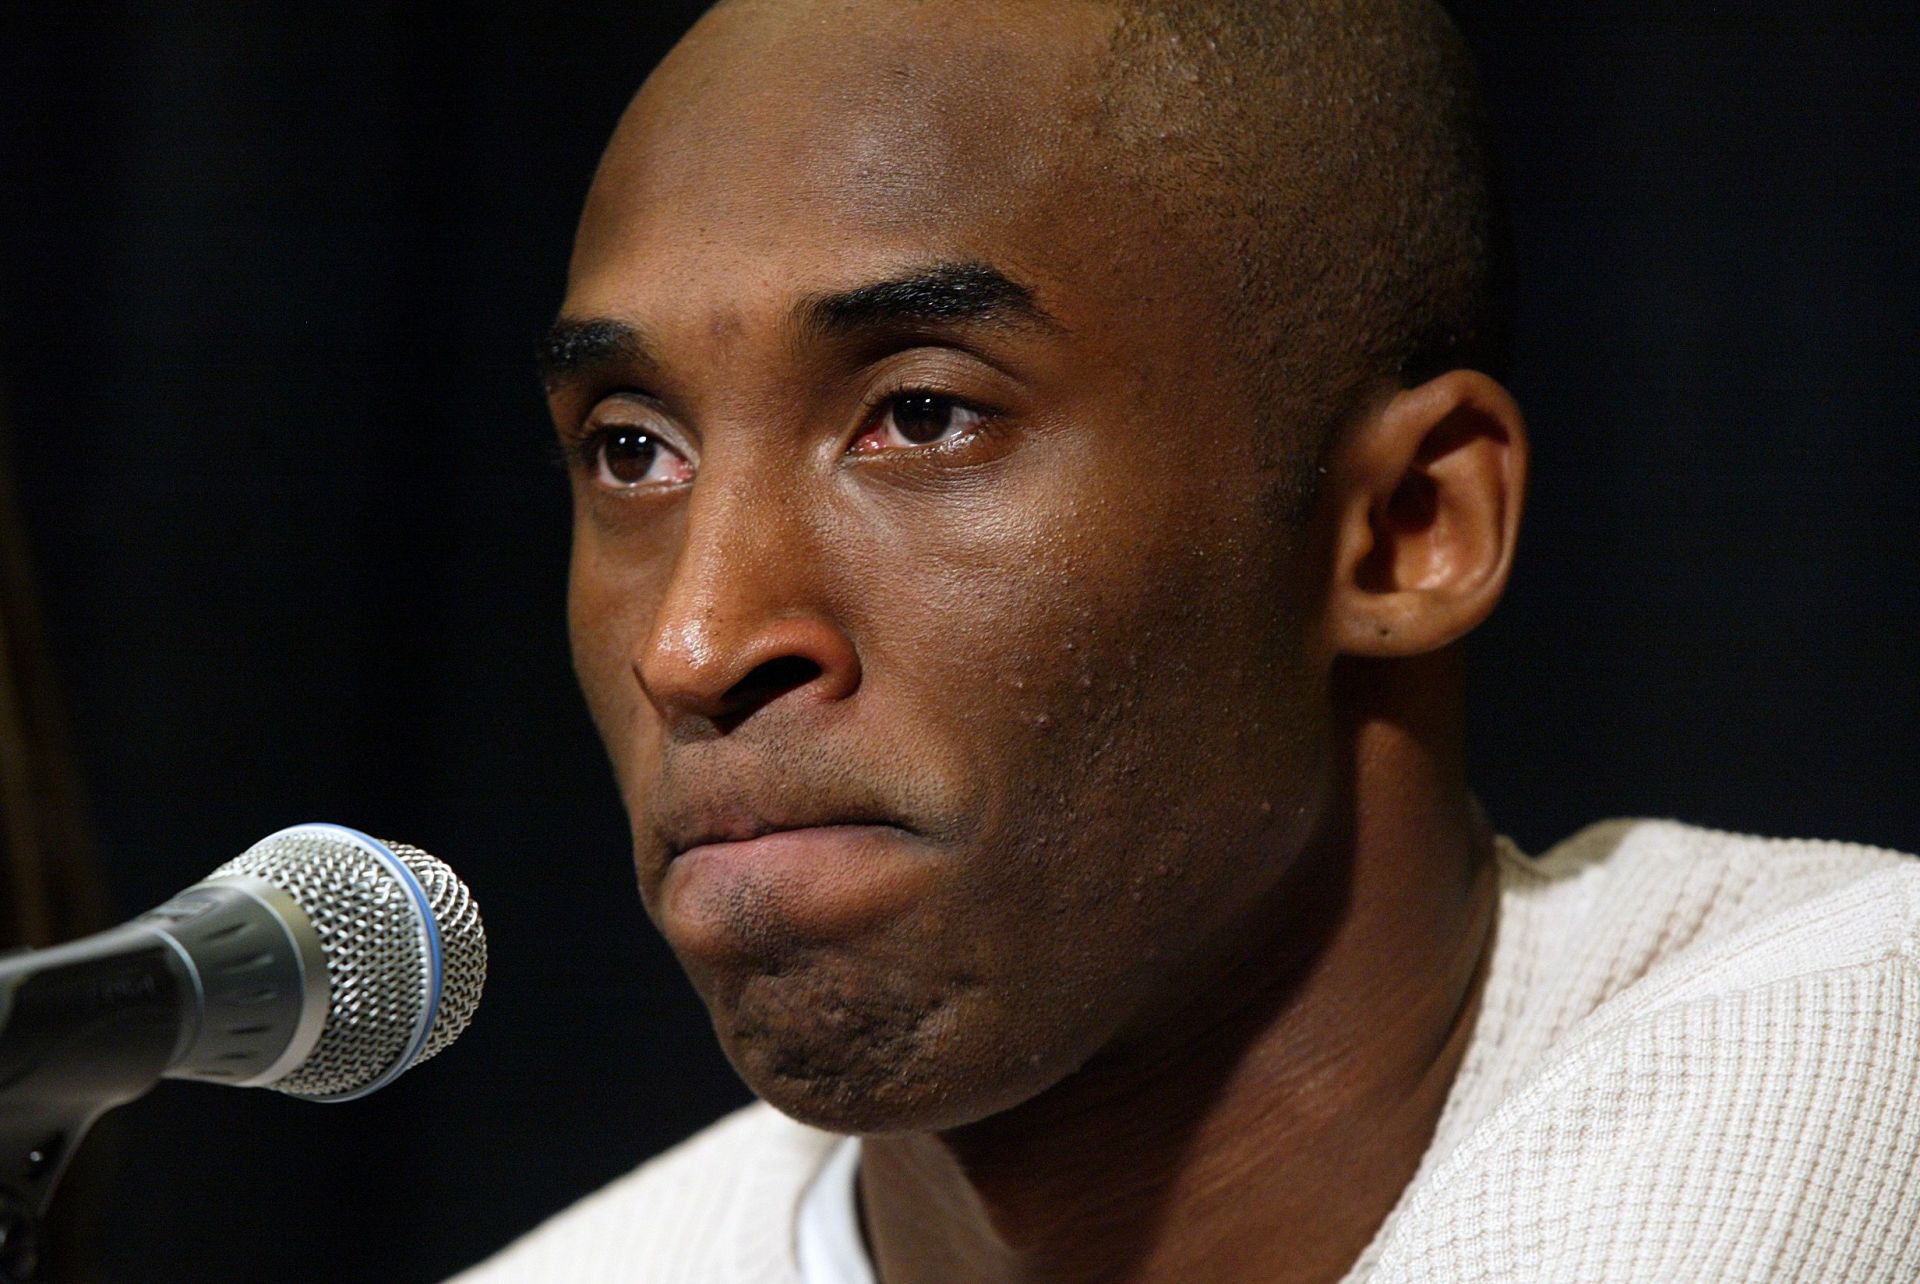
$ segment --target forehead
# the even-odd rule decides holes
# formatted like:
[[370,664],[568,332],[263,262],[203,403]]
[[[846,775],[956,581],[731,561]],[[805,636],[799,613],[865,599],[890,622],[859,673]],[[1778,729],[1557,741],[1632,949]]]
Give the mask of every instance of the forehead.
[[882,3],[784,4],[737,0],[706,17],[651,77],[621,121],[589,195],[570,273],[568,310],[615,314],[657,299],[666,282],[730,285],[739,301],[835,288],[927,260],[995,262],[1040,280],[1063,271],[1061,246],[1075,243],[1086,146],[1067,145],[1090,128],[1096,71],[1111,21],[1105,8],[1091,4],[886,0]]

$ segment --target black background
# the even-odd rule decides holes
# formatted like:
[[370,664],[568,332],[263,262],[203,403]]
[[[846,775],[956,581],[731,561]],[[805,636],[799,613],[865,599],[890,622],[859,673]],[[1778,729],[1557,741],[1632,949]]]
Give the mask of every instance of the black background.
[[[375,1098],[340,1108],[172,1083],[120,1113],[99,1246],[111,1281],[428,1281],[472,1259],[744,1098],[633,893],[620,810],[568,668],[562,617],[567,505],[530,368],[531,345],[556,305],[573,220],[601,142],[632,89],[698,5],[483,5],[431,22],[414,5],[14,6],[0,23],[0,384],[10,400],[13,461],[110,885],[122,913],[156,902],[266,832],[304,819],[337,819],[443,853],[476,889],[493,939],[493,976],[476,1024],[452,1051]],[[1700,3],[1551,6],[1483,1],[1456,6],[1487,66],[1515,211],[1522,277],[1517,391],[1536,429],[1536,482],[1516,585],[1477,645],[1473,751],[1477,785],[1500,825],[1534,848],[1604,814],[1664,814],[1726,827],[1920,846],[1920,593],[1920,439],[1914,429],[1920,200],[1911,69],[1920,63],[1920,21],[1909,4]]]

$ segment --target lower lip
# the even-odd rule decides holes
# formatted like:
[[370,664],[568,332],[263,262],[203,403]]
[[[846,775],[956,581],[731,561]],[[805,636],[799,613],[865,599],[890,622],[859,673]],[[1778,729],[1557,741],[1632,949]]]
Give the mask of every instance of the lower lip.
[[733,954],[773,940],[815,942],[847,937],[897,915],[919,893],[929,871],[925,859],[914,852],[906,832],[887,825],[843,825],[780,831],[749,840],[701,845],[687,850],[669,864],[661,886],[662,926],[677,947],[699,954]]

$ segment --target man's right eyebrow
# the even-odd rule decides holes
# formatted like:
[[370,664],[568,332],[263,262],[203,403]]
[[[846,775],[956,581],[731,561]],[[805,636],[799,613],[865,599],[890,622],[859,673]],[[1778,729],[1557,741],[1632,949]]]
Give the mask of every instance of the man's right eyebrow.
[[543,387],[550,392],[583,374],[611,365],[629,365],[647,360],[647,346],[639,329],[629,323],[605,318],[570,318],[562,316],[549,327],[536,349],[536,369]]

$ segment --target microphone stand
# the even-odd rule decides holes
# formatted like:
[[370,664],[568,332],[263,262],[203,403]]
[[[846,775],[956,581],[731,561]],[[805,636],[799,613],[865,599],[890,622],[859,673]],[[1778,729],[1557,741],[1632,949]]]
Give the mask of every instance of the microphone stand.
[[[0,1103],[0,1284],[25,1284],[40,1278],[43,1221],[66,1163],[96,1119],[118,1101],[90,1104],[65,1102]],[[138,1096],[144,1087],[130,1094]]]
[[40,1257],[40,1217],[7,1192],[0,1192],[0,1280],[7,1284],[28,1284],[39,1279]]
[[143,1095],[170,1065],[181,1041],[179,994],[187,979],[171,946],[147,933],[129,943],[111,931],[75,944],[0,958],[0,1284],[21,1284],[41,1278],[41,1225],[65,1166],[91,1126],[106,1110]]
[[[43,1145],[29,1147],[23,1152],[11,1136],[6,1138],[7,1185],[0,1185],[0,1283],[23,1284],[40,1279],[42,1225],[68,1146],[50,1147],[71,1134],[64,1129],[47,1133]],[[85,1131],[85,1124],[71,1130],[75,1138]]]

